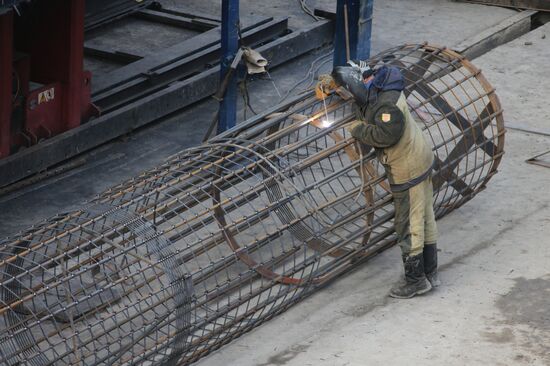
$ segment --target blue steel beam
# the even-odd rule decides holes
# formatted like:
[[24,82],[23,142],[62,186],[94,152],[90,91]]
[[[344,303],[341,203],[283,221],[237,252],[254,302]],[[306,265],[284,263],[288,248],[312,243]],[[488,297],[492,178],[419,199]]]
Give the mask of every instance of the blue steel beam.
[[[221,51],[222,57],[221,62],[220,83],[224,80],[227,73],[230,72],[230,66],[239,48],[239,33],[238,29],[239,25],[239,0],[222,0],[222,14],[221,37]],[[237,78],[235,73],[228,82],[224,97],[220,103],[219,118],[217,132],[220,133],[236,125],[237,86]]]
[[366,60],[370,57],[371,45],[372,24],[373,14],[373,8],[374,0],[361,0],[358,23],[358,31],[357,54],[357,58],[361,60]]
[[349,46],[349,58],[365,60],[370,56],[371,30],[372,20],[373,4],[374,0],[338,0],[337,4],[334,43],[334,48],[333,65],[338,66],[345,65],[348,60],[346,48],[346,31],[345,24],[346,16],[345,12],[347,11]]

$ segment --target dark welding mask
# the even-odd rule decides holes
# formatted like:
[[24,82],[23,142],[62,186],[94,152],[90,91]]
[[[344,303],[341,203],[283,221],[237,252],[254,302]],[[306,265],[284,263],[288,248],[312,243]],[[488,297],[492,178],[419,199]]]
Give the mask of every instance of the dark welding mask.
[[332,72],[332,76],[337,86],[343,87],[351,93],[358,104],[363,105],[368,102],[369,92],[368,86],[365,84],[364,79],[363,72],[360,68],[352,66],[336,66]]

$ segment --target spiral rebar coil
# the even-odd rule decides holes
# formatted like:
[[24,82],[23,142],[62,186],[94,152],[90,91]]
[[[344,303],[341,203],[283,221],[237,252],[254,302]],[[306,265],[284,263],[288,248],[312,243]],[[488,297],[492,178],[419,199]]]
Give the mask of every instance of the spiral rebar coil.
[[[0,243],[0,360],[2,365],[187,365],[282,311],[330,281],[395,243],[392,197],[382,168],[372,154],[363,155],[343,126],[355,119],[351,101],[334,94],[320,102],[309,92],[252,119],[198,147],[185,150],[162,165],[101,194],[78,211],[59,215]],[[501,107],[492,87],[472,64],[452,50],[424,45],[405,45],[384,52],[370,60],[372,64],[388,63],[401,68],[407,82],[406,95],[410,109],[432,144],[436,159],[434,178],[436,215],[440,217],[472,198],[496,172],[503,153],[504,131]]]

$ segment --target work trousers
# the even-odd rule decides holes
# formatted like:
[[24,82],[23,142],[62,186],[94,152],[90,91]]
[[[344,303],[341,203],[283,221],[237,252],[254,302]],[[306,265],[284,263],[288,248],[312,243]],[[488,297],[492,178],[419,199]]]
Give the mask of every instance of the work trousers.
[[431,176],[407,190],[400,192],[393,192],[395,211],[395,227],[403,257],[414,256],[422,253],[424,245],[435,244],[437,241],[437,228],[433,208],[433,188]]

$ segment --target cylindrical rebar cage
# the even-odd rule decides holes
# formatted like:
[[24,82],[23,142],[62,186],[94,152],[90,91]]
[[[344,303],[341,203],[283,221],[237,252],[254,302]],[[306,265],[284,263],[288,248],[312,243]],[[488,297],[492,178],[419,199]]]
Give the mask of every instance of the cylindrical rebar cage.
[[[0,365],[187,365],[282,311],[316,289],[395,243],[392,197],[383,169],[372,153],[364,155],[344,127],[354,120],[353,102],[334,94],[321,101],[309,92],[245,122],[201,146],[183,151],[162,165],[101,194],[78,211],[62,214],[0,243]],[[435,208],[438,218],[464,203],[481,190],[496,171],[503,153],[504,129],[501,107],[492,87],[471,63],[451,50],[424,45],[405,45],[384,52],[369,60],[373,65],[390,64],[401,68],[406,81],[405,95],[412,114],[431,143],[436,157],[434,174]]]

